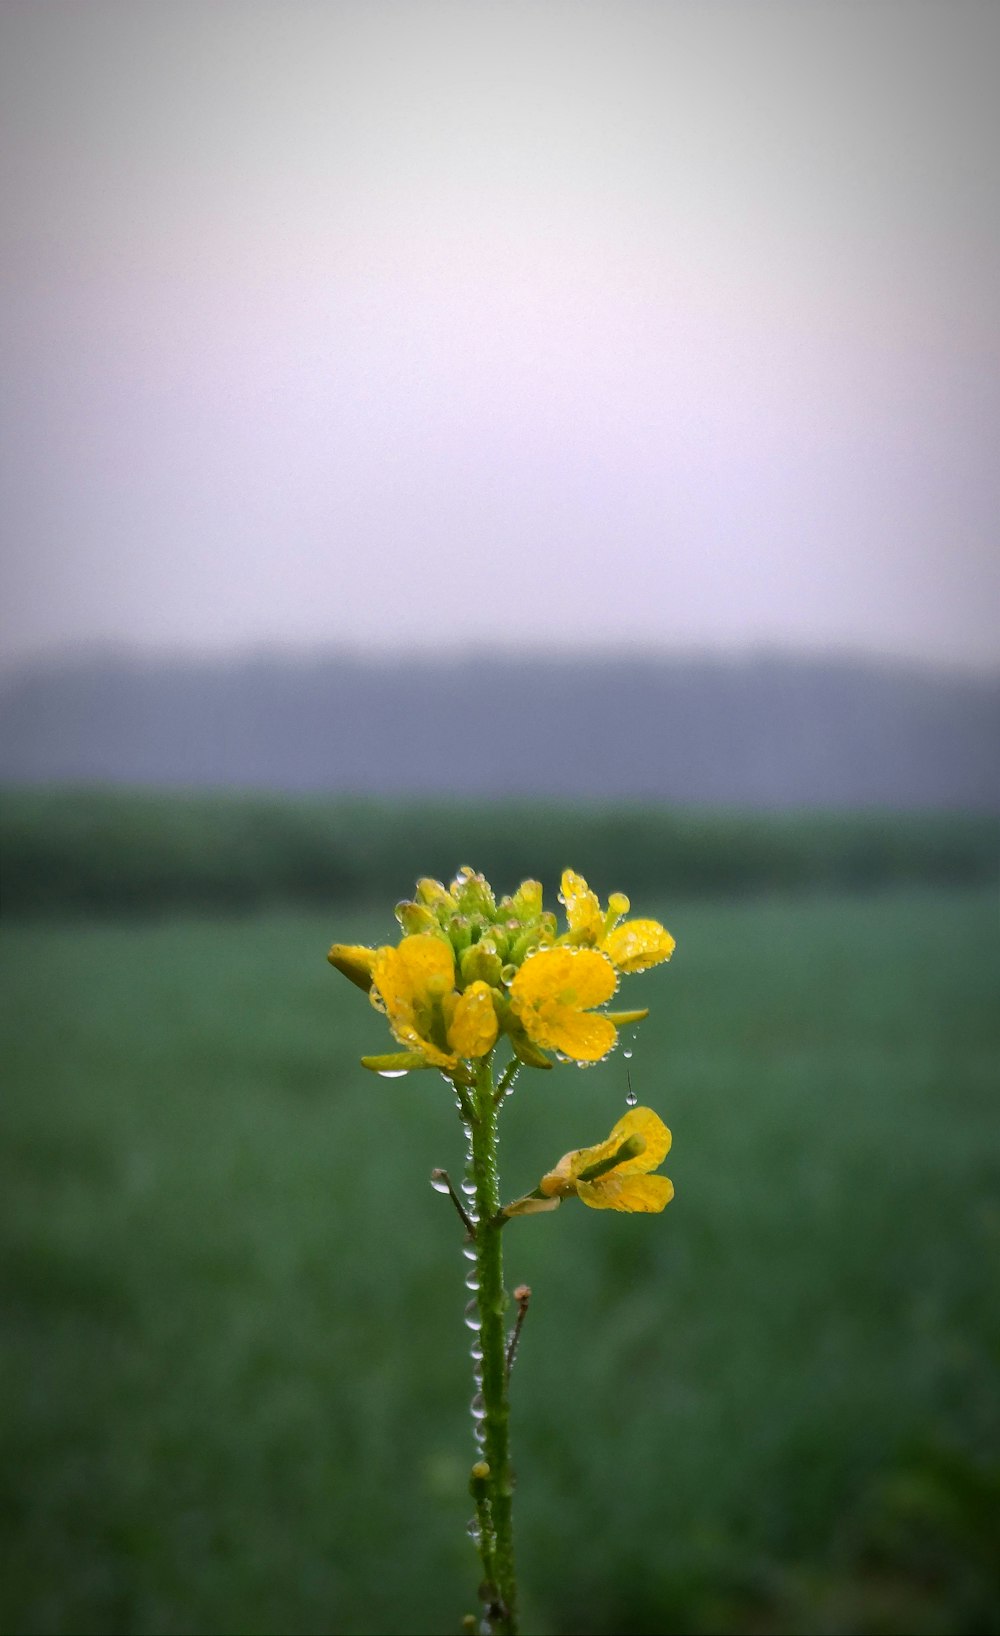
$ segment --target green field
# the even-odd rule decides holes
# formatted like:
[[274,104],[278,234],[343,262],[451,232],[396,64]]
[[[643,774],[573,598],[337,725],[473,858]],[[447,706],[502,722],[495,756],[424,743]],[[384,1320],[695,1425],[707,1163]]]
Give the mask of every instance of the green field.
[[[471,1443],[459,1233],[449,1205],[426,1184],[432,1165],[461,1166],[462,1136],[446,1087],[431,1073],[387,1083],[363,1072],[356,1057],[385,1047],[382,1019],[324,961],[328,942],[382,939],[392,919],[362,912],[8,925],[4,938],[3,1281],[5,1351],[0,1624],[7,1633],[436,1633],[452,1631],[475,1601],[476,1557],[464,1534]],[[518,1547],[528,1633],[988,1632],[1000,1627],[1000,1113],[997,1100],[1000,979],[995,894],[980,887],[844,896],[648,904],[679,938],[674,962],[631,982],[628,999],[652,1006],[631,1064],[636,1091],[672,1125],[675,1200],[661,1218],[615,1217],[568,1203],[554,1215],[510,1223],[507,1273],[535,1291],[514,1379]],[[602,1138],[625,1105],[621,1054],[595,1069],[522,1075],[503,1120],[504,1190],[521,1192],[566,1149]]]
[[229,912],[333,902],[357,906],[395,900],[420,874],[450,878],[460,863],[470,860],[492,880],[516,883],[527,875],[542,880],[552,897],[567,860],[590,880],[615,881],[624,858],[632,896],[731,898],[742,893],[856,890],[909,885],[962,886],[996,884],[1000,851],[1000,818],[991,813],[867,811],[765,812],[687,808],[635,802],[438,801],[268,794],[232,790],[215,792],[54,786],[0,790],[0,848],[3,909],[20,915],[80,913]]

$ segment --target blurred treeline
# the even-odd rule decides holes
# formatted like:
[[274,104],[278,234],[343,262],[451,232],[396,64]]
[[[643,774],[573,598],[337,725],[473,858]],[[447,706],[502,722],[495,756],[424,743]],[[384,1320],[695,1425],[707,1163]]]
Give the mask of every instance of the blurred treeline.
[[458,864],[468,861],[505,891],[530,874],[552,891],[567,863],[583,872],[605,891],[619,887],[625,859],[630,892],[664,899],[810,890],[839,891],[915,885],[970,886],[994,881],[1000,852],[1000,819],[985,814],[802,811],[783,814],[590,803],[408,801],[53,787],[4,791],[0,810],[3,909],[21,914],[154,912],[197,908],[236,913],[267,906],[391,902],[409,893],[420,874],[449,878]]
[[198,789],[227,788],[490,800],[499,792],[518,798],[652,802],[761,810],[822,809],[1000,811],[1000,675],[940,671],[919,665],[806,655],[596,659],[593,655],[364,660],[346,655],[262,653],[214,660],[104,653],[31,665],[0,676],[0,783],[19,785],[63,783]]

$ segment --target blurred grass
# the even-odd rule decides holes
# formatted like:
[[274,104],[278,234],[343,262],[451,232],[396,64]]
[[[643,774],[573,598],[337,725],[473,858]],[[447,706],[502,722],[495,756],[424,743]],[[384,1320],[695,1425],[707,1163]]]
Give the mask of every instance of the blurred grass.
[[[356,1057],[383,1044],[381,1019],[323,960],[330,939],[372,941],[392,931],[388,914],[356,911],[337,918],[276,913],[227,922],[13,924],[4,935],[3,1292],[6,1342],[0,1624],[16,1633],[437,1632],[452,1630],[473,1602],[476,1558],[464,1535],[471,1445],[462,1258],[450,1207],[426,1185],[432,1165],[460,1166],[462,1136],[443,1084],[430,1075],[388,1082],[366,1076]],[[673,1126],[676,1199],[661,1219],[608,1217],[575,1206],[510,1226],[508,1277],[535,1290],[514,1380],[519,1542],[527,1632],[979,1632],[1000,1623],[995,1544],[1000,1528],[1000,1116],[997,1111],[998,939],[993,894],[958,890],[661,907],[679,942],[673,965],[633,980],[629,997],[653,1006],[631,1065],[637,1093]],[[513,1196],[567,1148],[601,1138],[625,1105],[621,1055],[591,1070],[522,1076],[504,1116],[504,1186]]]
[[996,815],[884,811],[763,813],[640,805],[522,801],[442,803],[364,799],[52,786],[4,790],[0,811],[3,904],[6,912],[53,915],[69,911],[125,914],[213,908],[223,911],[395,900],[423,873],[449,879],[459,863],[470,859],[492,879],[514,884],[530,874],[553,892],[568,858],[587,877],[614,884],[626,857],[631,894],[724,897],[746,892],[863,889],[894,884],[983,884],[997,881],[1000,823]]

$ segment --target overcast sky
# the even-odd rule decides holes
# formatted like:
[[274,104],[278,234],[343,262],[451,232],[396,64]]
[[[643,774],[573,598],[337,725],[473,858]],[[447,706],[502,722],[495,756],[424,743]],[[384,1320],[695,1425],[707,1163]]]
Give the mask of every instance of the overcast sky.
[[822,646],[974,664],[1000,661],[1000,95],[1000,6],[993,0],[686,0],[423,0],[6,2],[0,15],[2,74],[2,646],[7,659],[100,641],[200,648],[313,643],[441,652],[528,645],[535,651]]

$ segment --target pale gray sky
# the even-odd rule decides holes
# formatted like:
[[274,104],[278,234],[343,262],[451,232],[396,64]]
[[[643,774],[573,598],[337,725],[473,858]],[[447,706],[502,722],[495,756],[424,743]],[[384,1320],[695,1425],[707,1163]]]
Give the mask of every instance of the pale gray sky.
[[536,651],[816,645],[977,664],[998,662],[1000,598],[1000,7],[992,0],[612,0],[327,0],[317,3],[6,0],[1,17],[3,647],[7,659],[100,640],[204,649],[274,642],[450,651],[526,644]]

